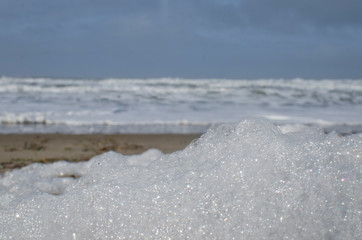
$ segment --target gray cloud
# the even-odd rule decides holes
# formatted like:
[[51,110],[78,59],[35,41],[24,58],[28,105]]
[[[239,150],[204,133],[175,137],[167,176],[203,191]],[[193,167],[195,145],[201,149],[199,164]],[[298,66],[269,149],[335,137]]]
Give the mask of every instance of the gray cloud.
[[120,76],[148,77],[159,76],[203,77],[297,77],[360,77],[362,72],[355,62],[362,61],[362,18],[360,13],[362,2],[357,0],[317,0],[313,1],[265,0],[186,0],[182,1],[162,0],[157,1],[141,0],[126,1],[110,0],[47,1],[43,0],[1,0],[0,5],[0,50],[4,57],[0,62],[0,74],[9,75],[35,75]]
[[95,29],[106,27],[116,31],[118,27],[127,30],[126,25],[155,28],[160,25],[166,28],[187,29],[191,32],[200,30],[207,31],[227,30],[240,31],[249,29],[262,31],[294,33],[306,30],[321,31],[339,31],[344,28],[350,28],[361,29],[362,19],[360,12],[362,8],[362,2],[357,0],[348,0],[344,1],[336,0],[295,1],[283,0],[239,0],[228,0],[170,1],[166,0],[154,1],[143,0],[125,1],[108,0],[104,1],[89,0],[67,1],[23,0],[14,1],[4,0],[0,2],[0,13],[1,27],[0,33],[5,34],[29,32],[40,32],[52,34],[56,31],[61,31],[66,28],[81,30],[86,27]]

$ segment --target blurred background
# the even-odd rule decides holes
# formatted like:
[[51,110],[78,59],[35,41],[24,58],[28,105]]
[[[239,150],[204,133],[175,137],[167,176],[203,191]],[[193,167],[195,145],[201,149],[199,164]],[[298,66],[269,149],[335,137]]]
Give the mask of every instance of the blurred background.
[[321,126],[327,131],[336,130],[340,132],[360,132],[362,121],[362,29],[362,1],[317,0],[313,1],[261,0],[200,0],[196,1],[146,0],[121,1],[117,0],[69,0],[57,1],[35,0],[1,0],[0,8],[0,133],[38,132],[103,133],[128,132],[175,132],[179,133],[204,132],[209,126],[223,122],[237,121],[244,117],[265,117],[284,127],[307,125]]

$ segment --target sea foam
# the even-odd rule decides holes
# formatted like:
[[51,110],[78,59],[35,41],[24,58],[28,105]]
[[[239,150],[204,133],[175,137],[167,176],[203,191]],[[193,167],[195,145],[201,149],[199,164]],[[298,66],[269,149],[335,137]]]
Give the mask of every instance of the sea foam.
[[212,128],[199,139],[191,143],[186,149],[170,154],[164,154],[154,148],[140,155],[126,156],[113,152],[109,152],[82,163],[59,162],[52,164],[35,164],[6,173],[0,181],[0,239],[7,239],[360,239],[362,233],[361,218],[361,174],[362,140],[356,135],[341,137],[334,133],[324,134],[320,129],[306,128],[283,134],[278,127],[265,120],[255,119],[245,119],[235,124],[225,124]]

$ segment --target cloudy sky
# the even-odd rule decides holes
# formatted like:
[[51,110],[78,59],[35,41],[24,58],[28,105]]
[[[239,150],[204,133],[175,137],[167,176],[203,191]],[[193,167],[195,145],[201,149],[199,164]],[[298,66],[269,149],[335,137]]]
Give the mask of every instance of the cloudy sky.
[[118,77],[146,78],[151,77],[219,78],[292,78],[296,77],[309,78],[362,78],[362,0],[178,0],[4,0],[0,0],[0,76],[41,76],[95,78]]

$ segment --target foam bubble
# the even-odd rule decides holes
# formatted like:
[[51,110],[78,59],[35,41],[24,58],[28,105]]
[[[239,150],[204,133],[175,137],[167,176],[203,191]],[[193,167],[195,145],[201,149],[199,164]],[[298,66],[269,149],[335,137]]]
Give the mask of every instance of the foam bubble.
[[36,164],[7,173],[0,181],[0,239],[31,239],[357,239],[362,235],[361,216],[361,171],[362,141],[357,135],[341,137],[334,133],[326,135],[317,129],[304,129],[300,132],[291,132],[284,134],[275,126],[264,120],[246,119],[237,124],[225,124],[211,129],[198,140],[190,144],[185,150],[169,154],[163,154],[157,150],[150,150],[141,155],[127,156],[112,152],[95,157],[86,163],[70,163],[62,162],[46,165]]

